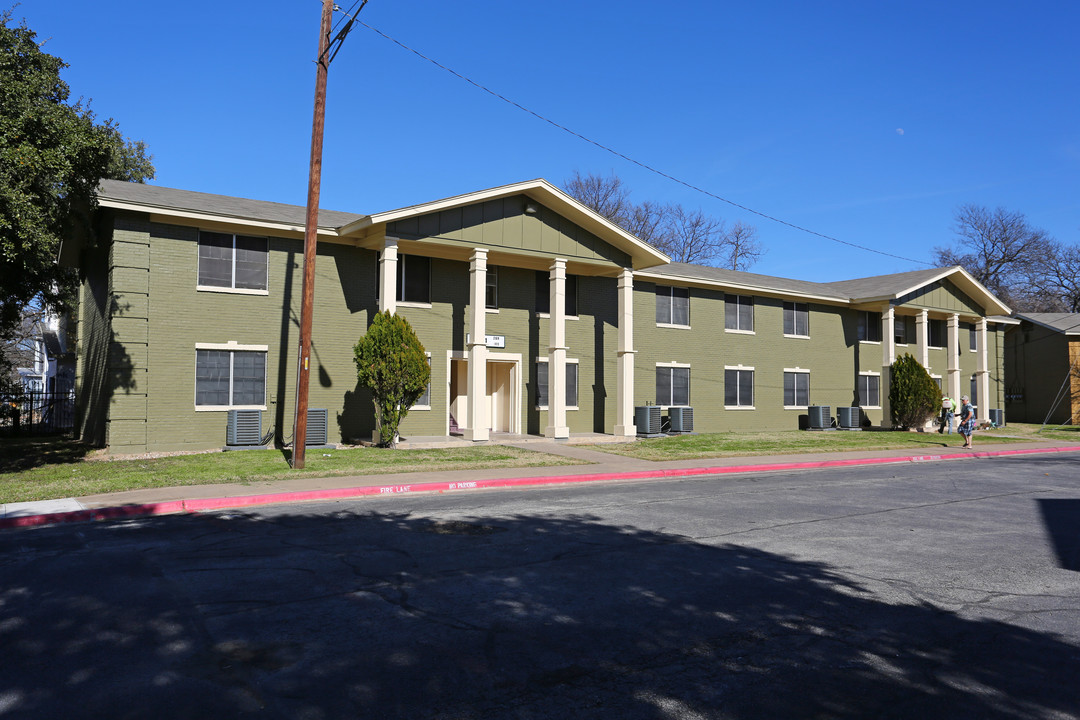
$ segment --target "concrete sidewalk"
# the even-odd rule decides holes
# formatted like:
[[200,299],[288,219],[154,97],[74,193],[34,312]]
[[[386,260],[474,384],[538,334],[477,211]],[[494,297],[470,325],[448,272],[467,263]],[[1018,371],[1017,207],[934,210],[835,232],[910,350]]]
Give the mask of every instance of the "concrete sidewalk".
[[526,468],[451,471],[289,479],[235,484],[222,484],[148,489],[37,502],[15,503],[0,506],[0,528],[23,527],[50,524],[243,507],[279,503],[341,499],[367,496],[590,482],[639,480],[742,473],[788,471],[890,463],[931,462],[1061,452],[1080,452],[1080,446],[1059,442],[1037,442],[1020,444],[984,443],[970,450],[933,444],[920,454],[905,450],[820,453],[816,454],[749,456],[654,462],[609,454],[581,446],[545,441],[520,446],[527,449],[580,460],[580,465]]

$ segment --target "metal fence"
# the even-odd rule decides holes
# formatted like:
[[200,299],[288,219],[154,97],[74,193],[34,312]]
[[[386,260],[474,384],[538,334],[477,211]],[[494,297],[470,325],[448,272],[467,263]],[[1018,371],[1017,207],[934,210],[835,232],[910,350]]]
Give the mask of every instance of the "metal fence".
[[0,434],[9,435],[38,435],[70,432],[74,429],[75,409],[75,395],[73,391],[55,393],[45,392],[24,392],[17,394],[0,394]]

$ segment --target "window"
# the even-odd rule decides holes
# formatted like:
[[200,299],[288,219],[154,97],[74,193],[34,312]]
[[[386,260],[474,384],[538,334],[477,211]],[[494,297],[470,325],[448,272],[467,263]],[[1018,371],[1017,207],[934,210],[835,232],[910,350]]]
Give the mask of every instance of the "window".
[[939,391],[943,391],[943,378],[939,375],[931,375],[932,380],[934,381]]
[[[578,362],[567,360],[566,365],[566,405],[568,409],[577,408],[578,404]],[[542,360],[537,362],[537,406],[543,409],[548,408],[549,388],[548,360]]]
[[210,288],[223,288],[235,290],[267,290],[267,271],[268,239],[264,237],[255,237],[216,232],[200,231],[198,253],[198,286]]
[[969,350],[973,352],[978,352],[978,329],[976,324],[969,324]]
[[730,295],[725,295],[725,329],[746,332],[754,332],[754,305],[752,296]]
[[894,337],[896,344],[909,344],[913,341],[914,335],[913,326],[914,318],[906,316],[896,316],[894,319]]
[[397,262],[397,300],[403,302],[430,303],[430,258],[421,256],[399,254]]
[[265,405],[265,375],[266,351],[253,351],[206,349],[196,349],[196,372],[195,405],[205,407],[245,407]]
[[882,336],[881,332],[882,328],[882,320],[881,313],[868,311],[860,311],[858,315],[858,337],[859,341],[868,342],[881,342]]
[[808,304],[791,302],[784,302],[783,309],[784,335],[794,336],[809,337],[809,319]]
[[978,387],[977,376],[972,375],[970,379],[970,388],[969,392],[970,404],[977,407],[978,405]]
[[690,367],[681,366],[656,366],[656,404],[660,406],[690,406]]
[[947,338],[945,321],[937,319],[929,319],[929,334],[928,343],[930,347],[940,348],[945,347]]
[[860,407],[880,407],[880,375],[860,375],[858,378],[858,394]]
[[725,407],[753,407],[753,381],[754,373],[752,369],[725,369]]
[[[424,393],[416,400],[411,409],[430,409],[431,401],[431,380],[429,374],[429,380],[426,386]],[[429,351],[426,355],[426,360],[430,370],[431,364],[431,355]]]
[[485,302],[486,308],[493,309],[498,309],[498,268],[494,266],[488,266],[486,273],[486,298]]
[[664,286],[657,285],[656,290],[656,323],[666,325],[689,326],[689,292],[688,288]]
[[784,407],[805,407],[809,405],[809,373],[800,371],[784,371]]
[[[536,271],[536,312],[546,314],[550,312],[550,273],[543,271]],[[578,313],[576,300],[577,292],[577,276],[567,274],[565,281],[565,312],[567,316],[576,317]]]

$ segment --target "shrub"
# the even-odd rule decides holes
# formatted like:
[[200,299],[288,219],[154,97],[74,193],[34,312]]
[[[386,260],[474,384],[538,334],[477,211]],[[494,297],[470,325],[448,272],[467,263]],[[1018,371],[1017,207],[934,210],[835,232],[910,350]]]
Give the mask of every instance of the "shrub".
[[411,326],[405,318],[387,311],[375,315],[367,333],[359,340],[354,349],[359,382],[372,390],[379,430],[379,447],[389,447],[396,443],[399,426],[411,407],[424,393],[430,377],[430,367],[423,347]]
[[893,426],[899,426],[906,429],[923,427],[940,409],[942,398],[941,391],[924,367],[911,354],[905,354],[897,359],[890,368],[891,381],[889,391],[890,414]]

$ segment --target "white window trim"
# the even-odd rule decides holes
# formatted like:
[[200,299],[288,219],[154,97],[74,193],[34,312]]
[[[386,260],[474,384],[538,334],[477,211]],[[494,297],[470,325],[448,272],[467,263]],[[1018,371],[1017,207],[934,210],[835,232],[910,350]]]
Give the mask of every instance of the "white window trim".
[[690,325],[685,325],[666,323],[658,323],[654,324],[659,328],[664,328],[677,329],[688,330],[692,329]]
[[[550,319],[550,312],[537,312],[536,314],[537,318]],[[576,321],[580,320],[580,315],[568,315],[563,318],[567,321]]]
[[[808,369],[804,369],[797,367],[792,368],[784,368],[783,373],[805,374],[809,377],[811,371]],[[807,410],[810,405],[784,405],[783,410]]]
[[[860,371],[858,376],[868,376],[877,377],[879,380],[879,387],[878,389],[879,399],[880,404],[881,391],[880,382],[881,372],[877,371]],[[864,409],[881,409],[882,407],[879,403],[878,405],[868,406],[860,406]]]
[[397,307],[415,308],[426,309],[430,309],[434,306],[429,302],[401,301],[400,300],[395,303]]
[[811,339],[811,335],[797,335],[784,333],[783,337],[787,338],[800,339]]
[[748,330],[735,329],[731,329],[725,328],[725,333],[747,335],[756,335],[756,331]]
[[[565,361],[566,364],[580,365],[578,358],[566,358]],[[542,363],[546,365],[549,361],[548,357],[538,357],[535,362],[538,364]],[[545,411],[549,409],[549,405],[536,405],[535,409]],[[565,408],[567,411],[574,410],[579,410],[581,406],[577,405],[569,406],[569,405]],[[579,367],[578,382],[578,398],[580,401],[580,369]]]
[[217,286],[197,285],[195,289],[199,292],[211,292],[242,295],[269,296],[269,290],[250,289],[238,288],[229,288]]
[[[235,351],[268,352],[268,345],[242,345],[232,341],[225,343],[195,343],[195,350]],[[231,410],[260,410],[264,411],[268,409],[268,405],[196,405],[194,393],[192,397],[195,412],[219,412]],[[266,378],[264,375],[264,399],[266,395],[265,388]]]

